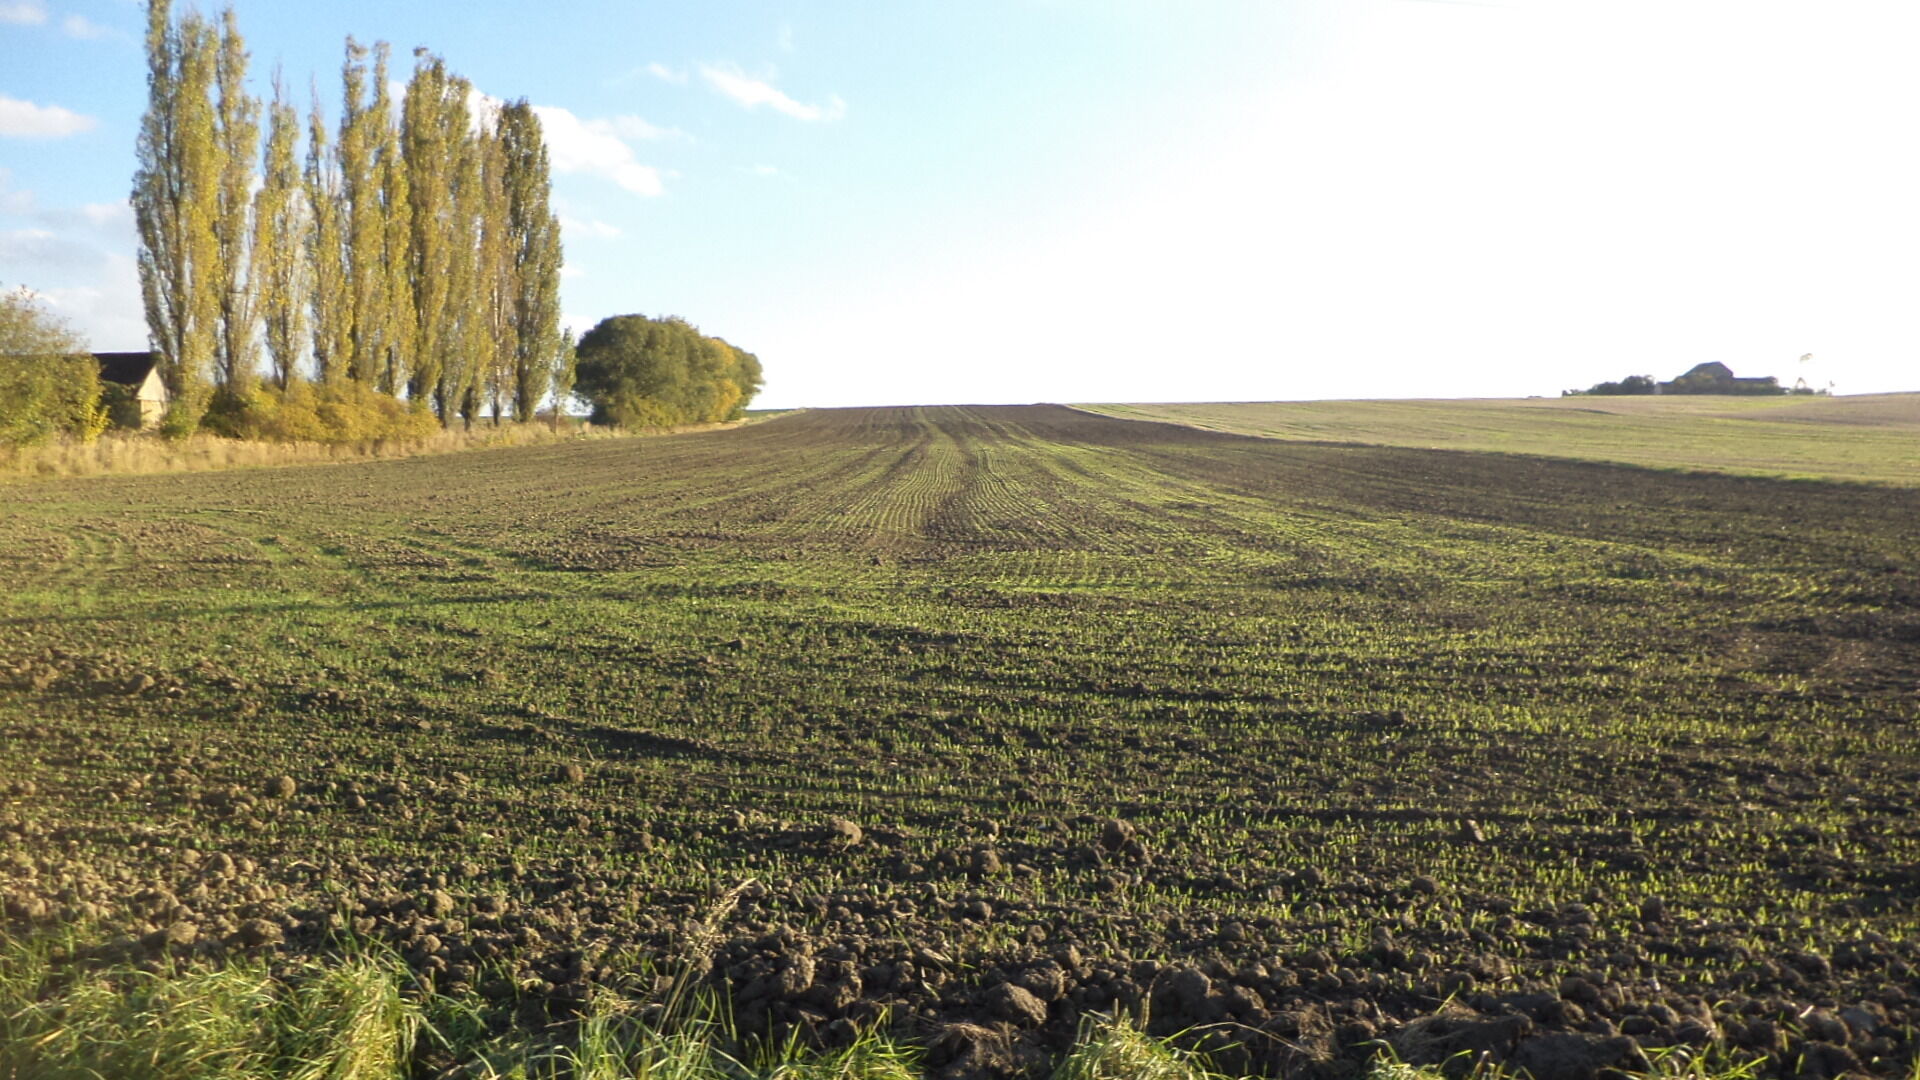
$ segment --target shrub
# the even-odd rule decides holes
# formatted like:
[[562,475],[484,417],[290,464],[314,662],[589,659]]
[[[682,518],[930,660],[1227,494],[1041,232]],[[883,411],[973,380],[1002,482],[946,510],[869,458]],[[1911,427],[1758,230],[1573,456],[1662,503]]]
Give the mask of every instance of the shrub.
[[1658,383],[1649,375],[1632,375],[1617,382],[1611,381],[1601,382],[1585,390],[1569,390],[1563,392],[1563,396],[1581,396],[1588,395],[1615,396],[1650,395],[1658,392]]
[[97,364],[81,341],[63,322],[44,310],[32,293],[23,288],[0,296],[0,444],[29,445],[63,434],[88,442],[106,428],[110,416],[103,406]]
[[756,357],[720,339],[706,336],[678,317],[652,319],[637,314],[606,318],[580,339],[577,348],[577,394],[592,405],[592,421],[627,427],[655,428],[738,419],[762,384],[761,365]]
[[438,434],[441,426],[430,412],[356,382],[314,384],[295,377],[284,390],[262,385],[243,393],[224,390],[216,392],[201,426],[209,432],[231,438],[281,442],[358,443],[386,440],[424,438]]

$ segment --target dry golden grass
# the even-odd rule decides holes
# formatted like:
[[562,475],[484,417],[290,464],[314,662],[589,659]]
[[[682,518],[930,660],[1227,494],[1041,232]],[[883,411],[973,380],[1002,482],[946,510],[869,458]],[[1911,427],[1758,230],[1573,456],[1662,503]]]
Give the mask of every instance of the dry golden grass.
[[642,434],[669,434],[730,427],[737,424],[700,425],[659,431],[631,432],[587,425],[568,425],[556,430],[544,423],[479,425],[469,430],[448,430],[418,439],[380,439],[349,443],[241,441],[204,434],[173,441],[152,433],[114,432],[87,443],[65,440],[24,447],[0,447],[0,482],[49,478],[189,472],[394,459],[480,449],[551,444],[578,439],[621,437]]

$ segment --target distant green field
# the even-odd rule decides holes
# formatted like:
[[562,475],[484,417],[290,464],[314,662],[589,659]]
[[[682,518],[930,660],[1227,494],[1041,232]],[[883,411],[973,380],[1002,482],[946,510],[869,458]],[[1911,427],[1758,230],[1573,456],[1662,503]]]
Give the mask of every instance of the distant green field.
[[1284,439],[1511,453],[1618,462],[1653,467],[1920,486],[1920,393],[1833,397],[1588,397],[1539,399],[1387,400],[1164,404],[1093,404],[1080,408],[1117,417],[1178,423],[1210,430]]

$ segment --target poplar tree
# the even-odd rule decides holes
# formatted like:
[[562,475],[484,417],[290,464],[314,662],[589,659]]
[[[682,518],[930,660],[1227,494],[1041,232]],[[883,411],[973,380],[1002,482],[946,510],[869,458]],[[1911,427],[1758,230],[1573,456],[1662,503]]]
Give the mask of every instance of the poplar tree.
[[209,398],[208,369],[215,353],[220,307],[216,224],[219,214],[220,181],[214,112],[209,93],[215,78],[215,37],[209,25],[191,13],[177,26],[170,20],[170,0],[150,0],[146,38],[149,102],[141,123],[136,149],[137,165],[131,197],[139,239],[137,264],[150,340],[171,399],[165,429],[174,434],[191,434],[205,411]]
[[443,61],[422,49],[415,52],[416,66],[406,92],[402,125],[411,214],[409,286],[415,317],[414,358],[408,381],[408,393],[417,403],[431,399],[444,426],[449,420],[443,377],[459,338],[453,288],[469,277],[456,248],[464,231],[460,227],[455,191],[461,181],[469,136],[465,81],[449,77]]
[[417,330],[411,284],[411,224],[410,185],[401,145],[401,134],[394,120],[388,77],[389,48],[386,42],[375,43],[374,95],[369,114],[374,124],[381,232],[374,349],[375,371],[374,385],[380,392],[397,396],[405,391]]
[[560,349],[555,359],[552,377],[552,426],[555,431],[559,431],[564,404],[570,399],[577,380],[577,357],[575,333],[569,327],[563,334]]
[[316,86],[309,123],[309,144],[304,183],[309,216],[304,245],[311,285],[310,304],[315,377],[324,383],[338,382],[349,377],[351,348],[351,309],[344,258],[343,196],[337,159],[329,148],[327,129]]
[[[481,377],[493,352],[493,323],[486,306],[488,302],[485,235],[486,205],[490,198],[484,161],[493,136],[483,117],[478,133],[465,123],[456,146],[452,182],[450,186],[449,269],[447,295],[445,299],[446,322],[439,333],[442,353],[435,389],[436,404],[444,425],[451,425],[456,413],[464,418],[469,427],[478,408]],[[458,97],[464,109],[472,88],[462,80],[454,80],[448,92]]]
[[504,132],[504,109],[482,141],[481,167],[483,188],[479,203],[481,214],[480,248],[476,262],[480,278],[478,290],[485,321],[484,349],[476,376],[473,411],[478,414],[484,402],[497,427],[512,395],[517,336],[516,311],[520,286],[515,264],[508,191],[509,171]]
[[346,39],[338,136],[331,141],[317,89],[308,121],[304,169],[297,161],[300,121],[277,74],[265,148],[260,150],[262,103],[245,91],[249,59],[231,7],[216,27],[195,14],[174,23],[169,0],[150,0],[148,14],[149,106],[141,125],[133,199],[141,241],[139,268],[151,336],[173,399],[167,429],[184,434],[200,423],[214,388],[243,400],[256,380],[263,343],[277,387],[297,380],[301,354],[311,349],[316,377],[331,385],[346,379],[431,409],[443,425],[484,411],[528,421],[551,391],[557,414],[571,386],[571,342],[558,327],[561,239],[549,197],[550,167],[538,117],[524,99],[474,123],[471,84],[448,72],[442,58],[420,49],[398,123],[388,84],[389,46]]
[[376,375],[386,314],[383,302],[387,274],[384,265],[385,227],[376,157],[380,141],[379,120],[366,103],[366,48],[348,36],[342,73],[343,111],[335,157],[339,171],[343,275],[347,308],[344,320],[347,340],[346,375],[353,381],[371,383]]
[[217,92],[215,158],[219,175],[215,221],[217,292],[219,327],[214,366],[216,383],[232,398],[245,399],[257,378],[258,352],[255,265],[250,253],[253,167],[260,136],[260,101],[246,92],[245,83],[249,58],[232,7],[227,7],[222,16],[215,81]]
[[530,104],[523,99],[502,109],[499,125],[505,166],[509,250],[516,282],[512,316],[514,332],[511,394],[515,420],[531,420],[541,399],[549,392],[553,364],[561,346],[558,285],[562,254],[559,224],[549,205],[550,167],[539,121]]
[[290,378],[297,377],[297,364],[307,345],[307,309],[310,302],[311,264],[304,249],[309,227],[307,196],[296,157],[300,123],[296,110],[287,102],[283,85],[276,71],[260,190],[255,197],[253,256],[259,293],[257,306],[264,325],[264,341],[275,385],[284,390]]

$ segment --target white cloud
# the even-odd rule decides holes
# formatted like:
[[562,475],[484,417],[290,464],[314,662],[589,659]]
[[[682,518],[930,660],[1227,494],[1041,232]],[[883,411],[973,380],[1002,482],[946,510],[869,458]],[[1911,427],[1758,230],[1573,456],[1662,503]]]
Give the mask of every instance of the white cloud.
[[623,115],[604,120],[591,121],[589,125],[597,129],[610,132],[626,139],[646,141],[656,141],[669,138],[684,139],[691,138],[678,128],[664,128],[649,122],[637,115]]
[[7,2],[0,0],[0,23],[19,25],[41,25],[47,21],[48,15],[45,5],[37,0],[14,0]]
[[586,234],[601,238],[612,239],[621,235],[622,231],[618,226],[596,219],[586,221],[563,214],[558,218],[564,233]]
[[97,268],[106,254],[93,245],[43,228],[25,228],[0,233],[0,263],[8,266],[10,274],[17,273],[41,281],[49,277],[89,272]]
[[107,253],[101,259],[85,286],[48,288],[37,290],[52,312],[67,320],[95,351],[135,350],[149,347],[135,260],[132,256]]
[[78,14],[72,14],[65,17],[62,22],[62,28],[67,35],[74,38],[86,40],[95,40],[118,36],[119,32],[112,28],[98,24]]
[[130,222],[132,218],[132,206],[128,201],[95,203],[83,204],[79,209],[80,215],[96,228],[110,228],[125,222]]
[[589,173],[607,178],[634,194],[651,197],[664,194],[660,170],[637,162],[631,147],[605,122],[586,122],[567,109],[555,106],[533,106],[540,120],[554,170],[563,173]]
[[17,257],[52,239],[54,234],[45,229],[22,229],[0,233],[0,252],[12,257]]
[[35,227],[52,230],[61,235],[86,233],[101,241],[129,245],[135,243],[134,222],[131,204],[126,201],[81,204],[77,206],[43,206],[33,191],[9,188],[11,176],[6,169],[0,169],[0,214],[25,218]]
[[12,171],[4,167],[0,167],[0,214],[15,215],[24,215],[31,212],[35,204],[35,199],[31,190],[16,190],[11,187]]
[[775,166],[762,163],[750,167],[748,171],[757,176],[768,177],[779,175],[781,171]]
[[677,85],[685,85],[688,81],[688,73],[683,69],[673,69],[658,61],[647,64],[646,71],[662,81]]
[[78,113],[56,105],[38,105],[32,102],[0,95],[0,136],[58,138],[90,130],[98,124],[96,118]]
[[[504,100],[484,93],[477,88],[469,86],[467,105],[469,116],[469,131],[477,134],[483,127],[496,123],[499,115],[505,104]],[[404,95],[402,94],[401,106],[404,112]]]
[[765,105],[785,115],[807,122],[834,121],[844,117],[846,103],[837,96],[831,96],[825,105],[809,104],[798,101],[767,82],[747,76],[736,67],[701,64],[699,69],[702,76],[715,90],[749,110]]

